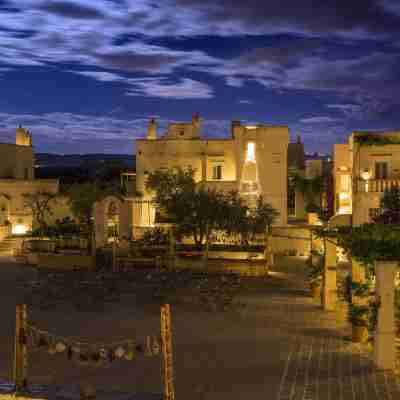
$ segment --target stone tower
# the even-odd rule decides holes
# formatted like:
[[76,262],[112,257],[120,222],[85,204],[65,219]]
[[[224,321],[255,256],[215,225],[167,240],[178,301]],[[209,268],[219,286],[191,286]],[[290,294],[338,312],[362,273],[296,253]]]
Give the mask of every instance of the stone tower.
[[16,130],[16,145],[25,146],[32,146],[32,137],[31,133],[20,125],[19,126]]
[[152,118],[149,123],[148,128],[147,139],[149,140],[153,140],[157,139],[157,124],[154,118]]

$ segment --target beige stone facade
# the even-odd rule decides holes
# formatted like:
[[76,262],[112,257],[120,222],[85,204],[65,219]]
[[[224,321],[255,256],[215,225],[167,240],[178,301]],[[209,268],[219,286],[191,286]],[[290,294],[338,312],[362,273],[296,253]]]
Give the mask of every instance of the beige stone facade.
[[[347,144],[338,144],[334,146],[334,176],[335,198],[335,213],[340,214],[351,214],[353,226],[369,222],[379,209],[381,199],[385,190],[395,185],[400,187],[400,130],[391,132],[353,132],[350,136]],[[380,143],[374,144],[366,139],[377,137]],[[360,138],[368,143],[360,143]]]
[[133,217],[135,226],[144,226],[154,224],[154,210],[148,203],[151,199],[151,194],[146,191],[145,184],[147,175],[158,168],[189,167],[195,169],[195,180],[217,189],[226,191],[237,190],[248,199],[249,203],[253,202],[257,195],[262,195],[266,201],[279,211],[279,217],[276,222],[280,225],[287,223],[287,155],[289,140],[289,131],[287,126],[254,125],[254,126],[243,125],[238,121],[232,121],[230,138],[222,139],[203,138],[200,133],[200,119],[196,114],[190,123],[170,124],[165,134],[158,136],[156,123],[153,119],[149,124],[147,139],[136,139],[136,191],[143,194],[142,202],[143,208],[137,200]]
[[31,211],[24,206],[24,201],[23,194],[44,191],[54,193],[58,193],[58,180],[34,180],[34,151],[32,145],[32,136],[28,131],[21,127],[16,130],[16,144],[0,143],[0,226],[4,225],[8,220],[11,225],[11,232],[15,234],[22,234],[31,229],[33,224]]

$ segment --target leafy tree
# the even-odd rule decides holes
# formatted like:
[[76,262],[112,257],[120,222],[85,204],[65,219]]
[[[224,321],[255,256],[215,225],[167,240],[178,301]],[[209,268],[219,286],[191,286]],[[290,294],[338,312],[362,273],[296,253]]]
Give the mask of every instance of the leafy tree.
[[239,233],[245,242],[259,233],[265,232],[277,215],[277,212],[260,198],[254,210],[250,210],[237,192],[231,192],[227,194],[217,190],[208,188],[202,184],[196,185],[194,178],[194,170],[190,168],[185,169],[176,168],[171,170],[157,170],[150,174],[146,183],[146,188],[155,192],[154,200],[158,208],[173,220],[179,234],[192,236],[195,243],[199,245],[204,243],[208,246],[212,232],[219,230],[227,232],[228,234]]
[[292,182],[296,190],[303,194],[306,204],[306,212],[318,212],[322,206],[322,196],[324,181],[322,176],[317,176],[313,178],[306,178],[299,175],[295,175]]
[[396,187],[392,187],[390,190],[386,190],[381,201],[380,209],[378,215],[372,221],[379,224],[393,224],[400,225],[400,188]]
[[54,206],[57,196],[57,194],[44,191],[39,191],[31,193],[23,193],[24,206],[30,209],[32,213],[33,221],[39,225],[39,230],[42,235],[45,232],[47,227],[47,218],[53,215],[52,202]]

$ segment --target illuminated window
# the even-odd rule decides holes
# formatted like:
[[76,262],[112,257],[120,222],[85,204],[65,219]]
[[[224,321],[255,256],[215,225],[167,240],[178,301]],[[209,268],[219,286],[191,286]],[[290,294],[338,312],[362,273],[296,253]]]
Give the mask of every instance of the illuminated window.
[[255,151],[255,143],[253,142],[248,142],[247,145],[247,151],[246,158],[246,162],[256,162]]
[[213,167],[213,179],[216,180],[221,180],[222,178],[222,165],[216,165],[214,166]]
[[350,175],[340,175],[340,191],[343,192],[348,192],[350,189]]
[[26,234],[27,230],[28,230],[26,225],[21,224],[17,224],[12,227],[12,234],[17,235],[19,235]]
[[386,162],[375,162],[375,179],[387,179],[388,177],[388,163]]

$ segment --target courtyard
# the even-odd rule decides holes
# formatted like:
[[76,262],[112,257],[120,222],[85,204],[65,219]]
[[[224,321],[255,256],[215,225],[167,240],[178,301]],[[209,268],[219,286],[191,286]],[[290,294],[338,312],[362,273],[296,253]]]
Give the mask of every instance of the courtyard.
[[[197,400],[272,399],[276,400],[363,399],[397,399],[400,394],[400,380],[398,376],[374,370],[367,346],[350,343],[350,331],[344,309],[334,312],[323,312],[317,302],[309,296],[306,280],[305,258],[277,257],[276,265],[268,278],[245,278],[230,281],[226,278],[235,288],[227,301],[187,303],[176,298],[172,305],[172,319],[176,398]],[[76,297],[59,296],[56,301],[41,306],[40,302],[28,310],[28,322],[57,335],[76,338],[89,342],[111,342],[132,337],[142,337],[159,332],[159,303],[169,298],[170,292],[155,296],[143,290],[144,281],[136,278],[137,284],[106,301],[100,296],[84,299],[78,304]],[[29,356],[29,378],[32,383],[52,386],[54,393],[67,398],[78,396],[75,386],[83,382],[93,384],[97,389],[115,393],[108,398],[129,398],[125,393],[157,393],[162,391],[160,358],[140,357],[133,361],[117,361],[98,367],[79,364],[62,355],[49,355],[46,350],[35,350]],[[34,279],[37,273],[30,267],[15,264],[4,257],[1,264],[1,278],[0,282],[2,326],[0,333],[0,379],[8,380],[11,372],[15,313],[15,304],[31,299],[21,283]],[[215,278],[206,282],[210,289],[215,289]]]

